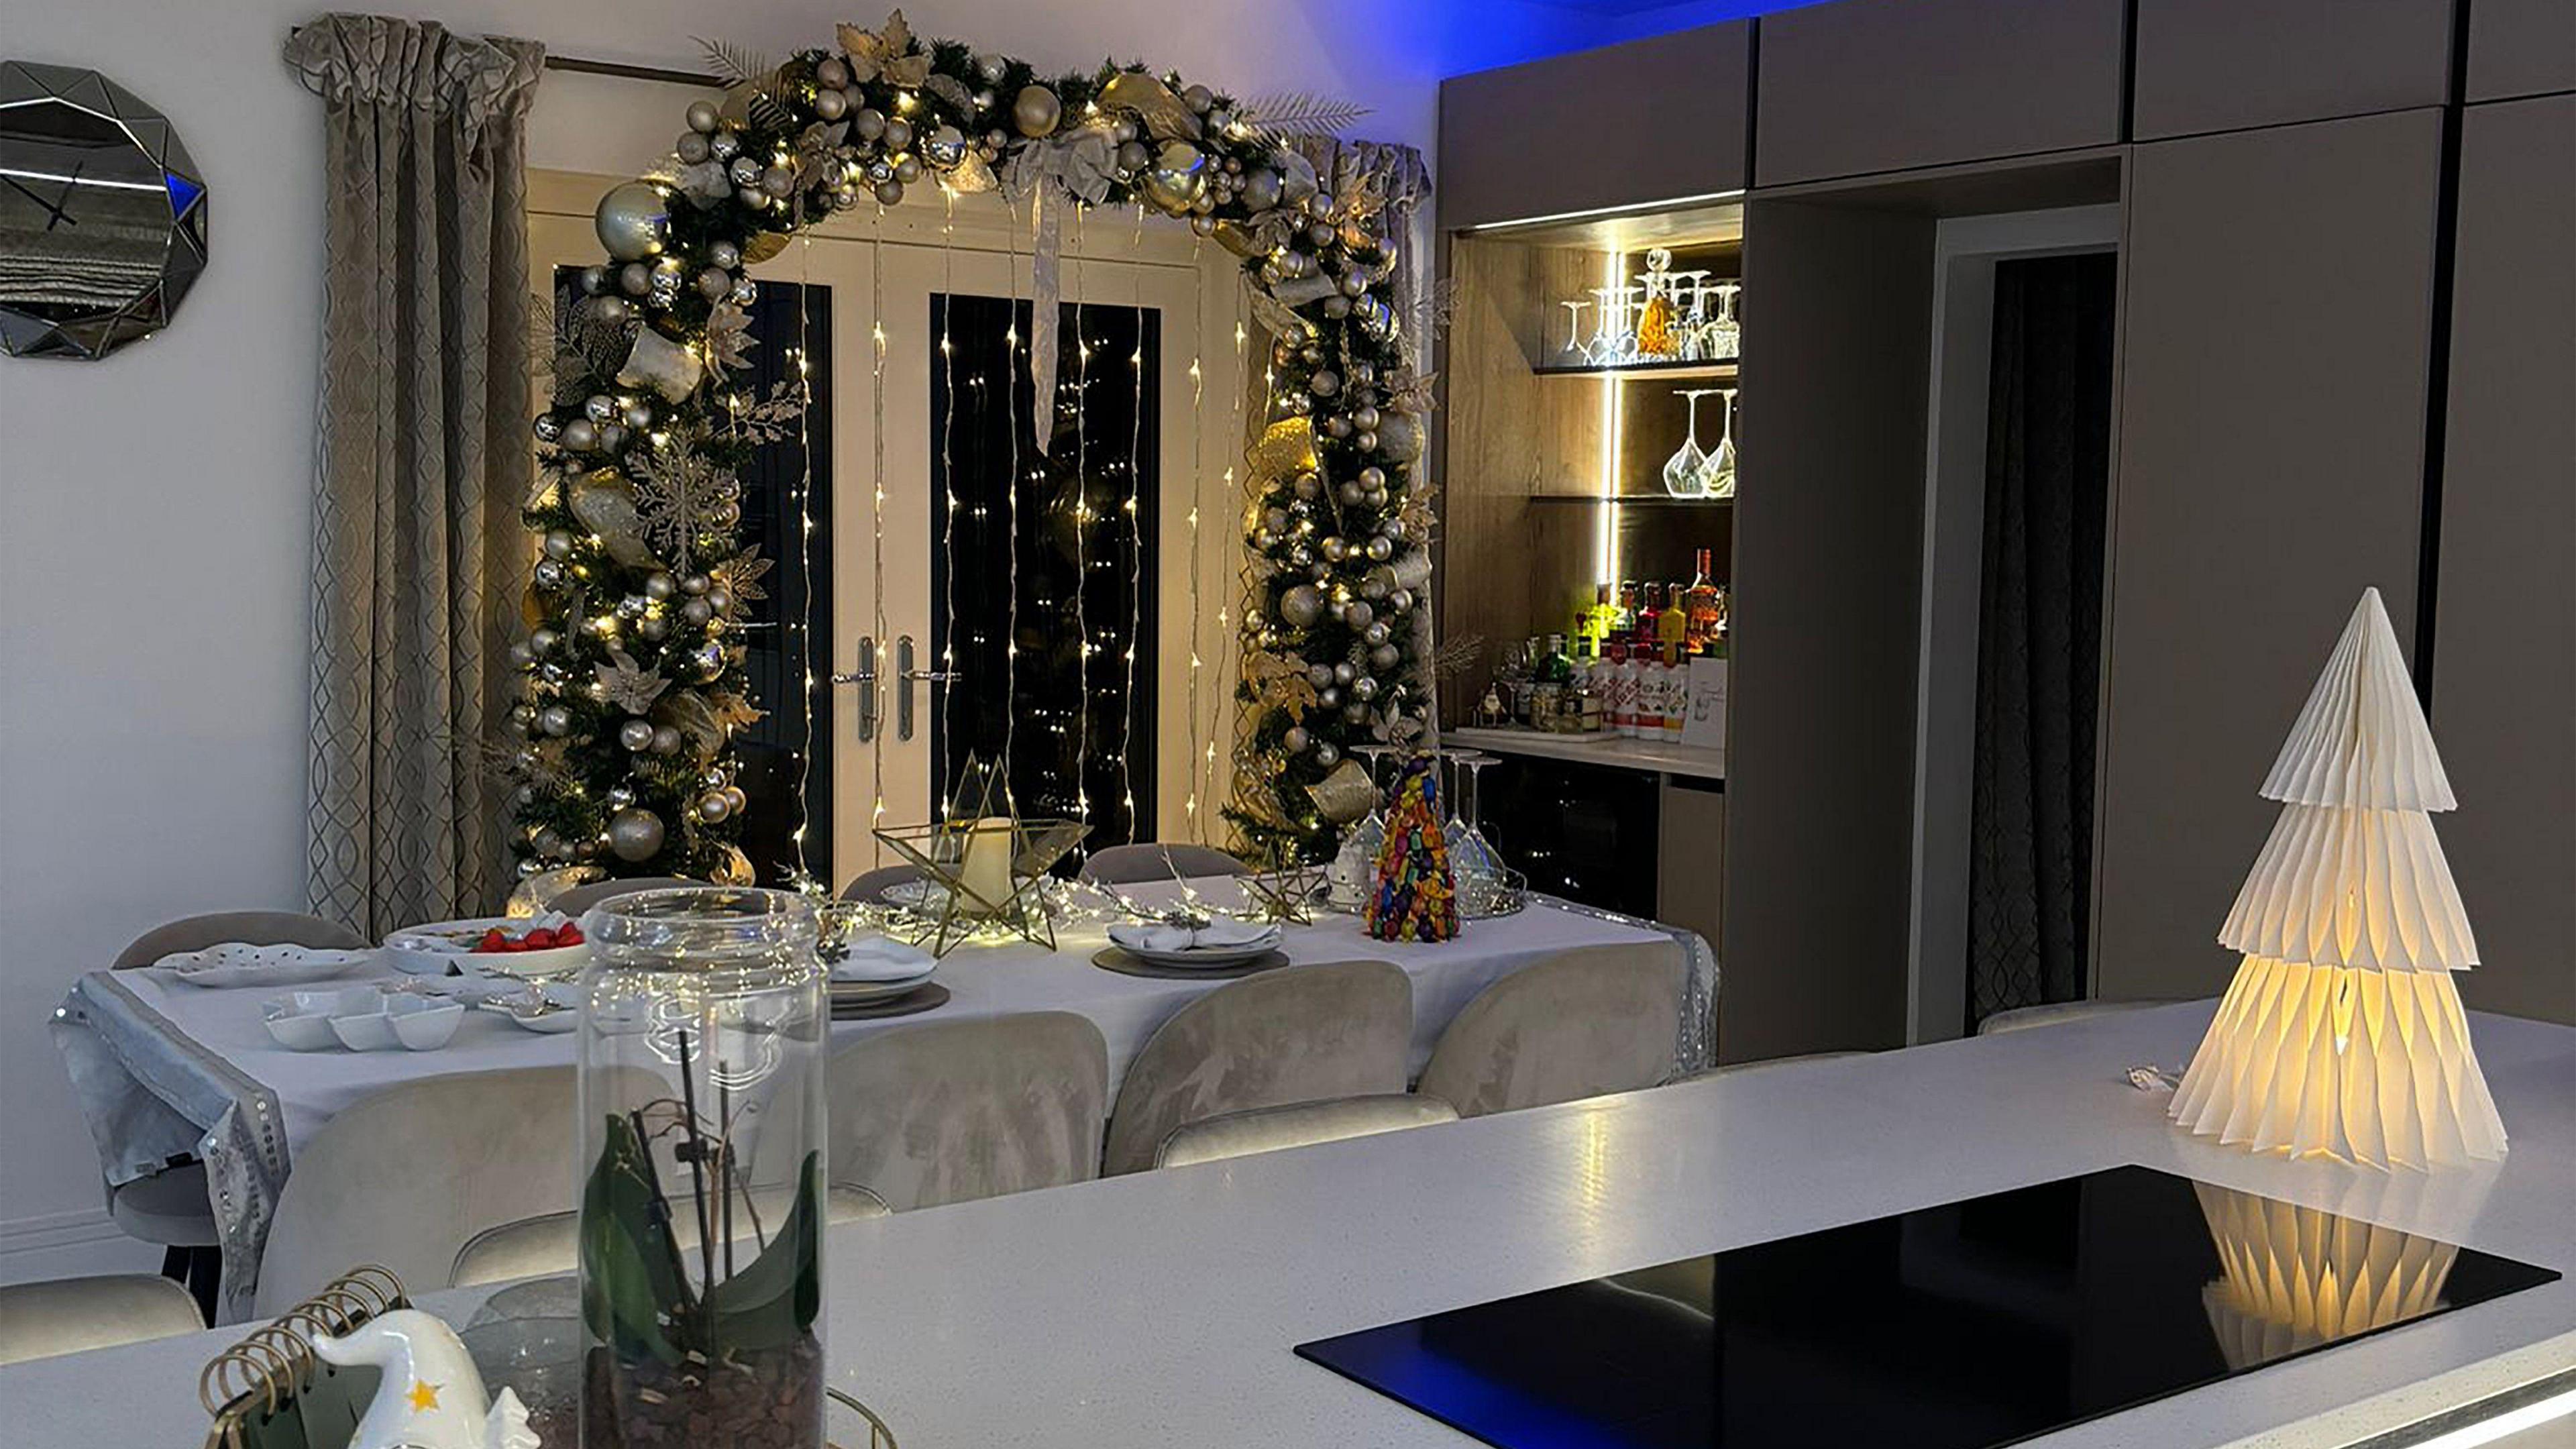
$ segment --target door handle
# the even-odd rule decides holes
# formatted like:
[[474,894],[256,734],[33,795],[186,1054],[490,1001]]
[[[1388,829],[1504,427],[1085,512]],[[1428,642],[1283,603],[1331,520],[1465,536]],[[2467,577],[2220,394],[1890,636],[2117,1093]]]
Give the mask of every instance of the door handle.
[[858,693],[857,714],[857,739],[863,743],[874,741],[878,725],[878,702],[876,660],[876,641],[869,635],[859,640],[858,667],[852,671],[832,673],[829,678],[833,685],[857,684],[864,686]]
[[899,740],[910,741],[915,735],[915,711],[913,699],[913,685],[917,682],[946,683],[962,677],[958,671],[928,671],[915,668],[916,652],[914,639],[908,634],[899,637],[897,645],[897,731]]

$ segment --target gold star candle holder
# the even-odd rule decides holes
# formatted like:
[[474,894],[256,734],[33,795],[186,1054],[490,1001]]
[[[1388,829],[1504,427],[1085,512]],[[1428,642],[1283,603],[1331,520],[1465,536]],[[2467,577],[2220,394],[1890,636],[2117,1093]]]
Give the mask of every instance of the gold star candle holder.
[[878,829],[874,836],[920,870],[937,898],[923,902],[923,914],[931,923],[926,945],[935,957],[976,939],[1023,939],[1053,951],[1056,945],[1045,888],[1049,870],[1081,842],[1088,830],[1081,822],[1069,819],[1004,816],[963,816],[929,824]]

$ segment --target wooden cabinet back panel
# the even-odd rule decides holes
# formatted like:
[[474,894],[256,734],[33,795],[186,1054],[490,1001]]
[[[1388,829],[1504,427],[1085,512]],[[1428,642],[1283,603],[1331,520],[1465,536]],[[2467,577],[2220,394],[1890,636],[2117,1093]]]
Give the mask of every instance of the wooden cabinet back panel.
[[1443,229],[1735,191],[1745,186],[1750,24],[1731,22],[1454,78],[1441,85],[1439,161],[1434,171],[1439,222]]
[[2446,95],[2452,0],[2136,0],[2134,135],[2144,140],[2350,116],[2440,104]]
[[1844,0],[1765,16],[1761,22],[1755,181],[1766,186],[2116,143],[2120,139],[2125,17],[2121,0]]
[[2466,98],[2473,102],[2576,91],[2576,0],[2476,0],[2471,11],[2466,83]]

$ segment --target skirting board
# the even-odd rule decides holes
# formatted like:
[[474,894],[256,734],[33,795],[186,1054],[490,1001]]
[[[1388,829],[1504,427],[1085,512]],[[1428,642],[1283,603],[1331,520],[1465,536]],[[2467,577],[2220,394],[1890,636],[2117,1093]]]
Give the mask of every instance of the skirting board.
[[162,1250],[126,1237],[103,1207],[99,1207],[0,1221],[0,1284],[123,1272],[158,1272]]

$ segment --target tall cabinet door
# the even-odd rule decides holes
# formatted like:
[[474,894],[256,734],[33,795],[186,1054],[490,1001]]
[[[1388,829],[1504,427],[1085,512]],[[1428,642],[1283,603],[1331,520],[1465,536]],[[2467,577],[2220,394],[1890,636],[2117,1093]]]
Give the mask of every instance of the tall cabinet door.
[[2474,1007],[2576,1023],[2576,972],[2570,969],[2570,942],[2576,942],[2576,410],[2576,94],[2469,107],[2463,132],[2449,396],[2431,682],[2434,731],[2460,804],[2436,821],[2480,947],[2481,965],[2460,980],[2464,998]]
[[2107,999],[2200,996],[2223,989],[2233,963],[2213,939],[2278,810],[2256,792],[2361,589],[2379,587],[2402,642],[2414,637],[2441,116],[2430,109],[2136,146],[2129,184],[2122,350],[2097,826],[2096,991]]

